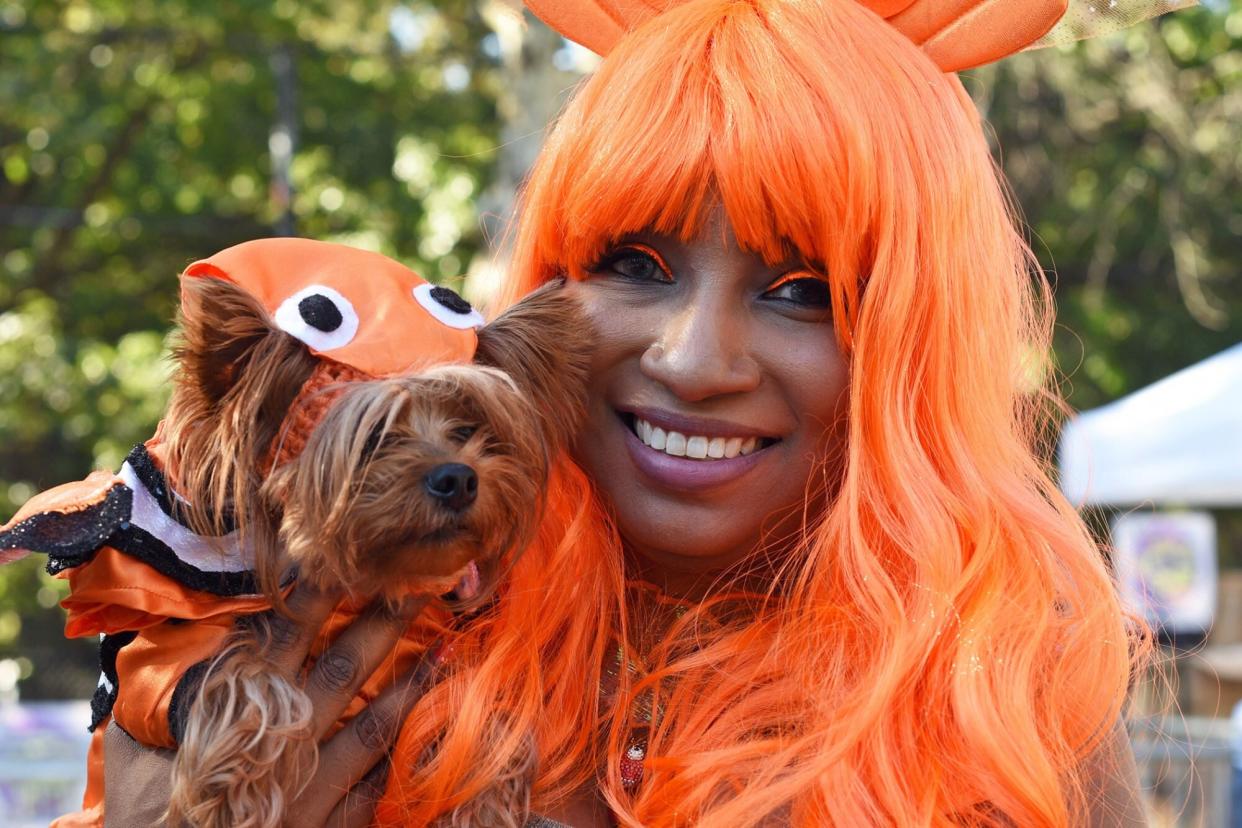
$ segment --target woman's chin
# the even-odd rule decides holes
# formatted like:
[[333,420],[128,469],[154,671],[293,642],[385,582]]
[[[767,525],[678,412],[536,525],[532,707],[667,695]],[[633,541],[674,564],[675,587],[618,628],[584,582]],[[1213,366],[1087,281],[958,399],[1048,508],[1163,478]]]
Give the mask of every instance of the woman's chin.
[[605,429],[596,430],[592,439],[579,441],[576,459],[594,481],[604,504],[610,508],[625,546],[660,571],[691,573],[719,572],[741,563],[759,547],[765,528],[771,533],[774,515],[799,513],[804,503],[805,488],[793,482],[810,474],[810,462],[793,463],[795,443],[786,441],[734,459],[710,460],[668,456],[642,443],[633,432],[612,418]]
[[695,506],[672,503],[661,497],[644,497],[639,492],[637,497],[622,496],[621,502],[614,502],[614,514],[618,530],[627,549],[658,567],[690,573],[703,573],[724,570],[745,559],[758,546],[759,538],[753,522],[738,518],[737,510],[701,505]]

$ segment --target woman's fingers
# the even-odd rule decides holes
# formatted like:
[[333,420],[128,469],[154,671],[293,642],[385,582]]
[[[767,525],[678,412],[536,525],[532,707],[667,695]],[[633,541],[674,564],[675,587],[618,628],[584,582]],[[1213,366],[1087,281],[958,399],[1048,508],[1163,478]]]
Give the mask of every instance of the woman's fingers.
[[[348,828],[367,826],[383,789],[386,756],[406,715],[417,701],[433,671],[432,660],[427,659],[398,680],[321,747],[316,775],[287,813],[287,823]],[[310,668],[304,688],[311,702],[313,731],[317,739],[327,733],[356,695],[359,688],[392,651],[414,617],[425,607],[431,596],[410,597],[396,609],[378,601],[352,622]],[[275,668],[291,678],[299,673],[319,632],[342,596],[300,584],[288,598],[289,617],[274,614],[268,625],[270,633],[269,656]]]
[[385,788],[390,767],[390,761],[386,758],[376,764],[353,789],[349,791],[336,807],[326,822],[326,828],[366,828],[371,824],[376,806],[382,795]]
[[430,600],[430,596],[410,597],[395,611],[382,602],[374,604],[345,630],[325,653],[317,659],[309,674],[305,690],[312,703],[313,714],[312,725],[317,738],[322,737],[351,702],[359,688],[391,652],[413,618]]
[[382,693],[340,731],[320,746],[320,757],[315,775],[296,804],[296,813],[289,816],[289,824],[322,825],[375,764],[385,758],[395,741],[402,722],[427,688],[434,670],[432,659],[427,658]]
[[305,583],[298,583],[287,600],[288,616],[272,611],[267,627],[268,638],[267,650],[274,667],[289,678],[296,678],[318,633],[341,598],[341,593],[336,591],[322,591]]

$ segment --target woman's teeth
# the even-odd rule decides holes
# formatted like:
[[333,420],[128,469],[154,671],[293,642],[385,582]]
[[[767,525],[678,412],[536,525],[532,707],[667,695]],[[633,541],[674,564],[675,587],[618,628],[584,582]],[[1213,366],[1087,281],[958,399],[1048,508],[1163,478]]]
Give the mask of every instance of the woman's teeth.
[[685,457],[696,459],[711,459],[732,458],[742,455],[747,455],[762,447],[761,438],[751,437],[747,438],[735,437],[730,438],[695,435],[686,435],[676,431],[666,431],[640,418],[635,418],[634,431],[641,441],[649,447],[672,456]]

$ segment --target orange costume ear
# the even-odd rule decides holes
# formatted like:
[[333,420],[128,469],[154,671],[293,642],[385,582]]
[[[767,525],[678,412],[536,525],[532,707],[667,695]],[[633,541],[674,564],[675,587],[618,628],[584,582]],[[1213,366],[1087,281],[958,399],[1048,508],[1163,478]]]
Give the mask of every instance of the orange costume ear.
[[[949,73],[990,63],[1034,45],[1046,45],[1102,34],[1194,2],[1187,0],[1160,3],[1151,0],[887,0],[857,0],[922,48],[941,69]],[[601,55],[606,55],[621,37],[667,9],[686,0],[524,0],[529,9],[559,33]]]

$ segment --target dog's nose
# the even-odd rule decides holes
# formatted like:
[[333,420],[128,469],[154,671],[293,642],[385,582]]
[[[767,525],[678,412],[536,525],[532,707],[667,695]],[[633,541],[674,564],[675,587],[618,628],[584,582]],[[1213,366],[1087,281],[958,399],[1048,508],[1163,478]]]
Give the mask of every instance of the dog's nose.
[[446,507],[458,511],[462,510],[472,504],[477,497],[478,485],[477,473],[469,466],[459,463],[450,463],[437,466],[430,470],[424,478],[424,485],[428,493]]

